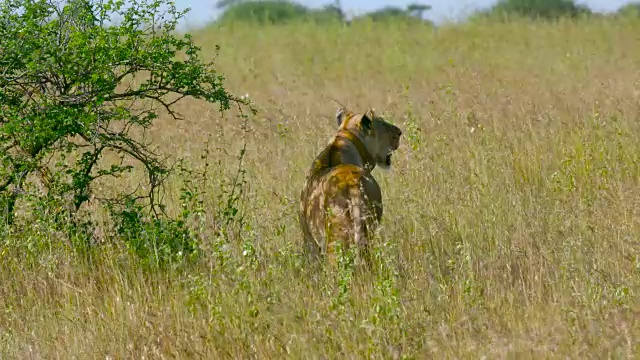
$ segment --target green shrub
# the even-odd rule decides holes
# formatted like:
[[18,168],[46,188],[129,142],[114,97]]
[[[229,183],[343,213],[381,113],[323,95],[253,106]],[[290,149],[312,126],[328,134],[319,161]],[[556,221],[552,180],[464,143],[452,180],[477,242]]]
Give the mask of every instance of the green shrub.
[[640,3],[636,2],[635,2],[624,5],[620,8],[616,13],[617,16],[628,17],[640,17]]
[[375,22],[392,22],[415,23],[423,23],[433,25],[430,21],[423,19],[423,13],[431,8],[429,6],[416,4],[411,4],[405,9],[390,6],[364,14],[356,18],[355,20],[369,20]]
[[580,15],[588,15],[592,13],[589,8],[585,6],[576,4],[574,0],[501,0],[489,10],[482,14],[486,16],[495,16],[499,17],[510,16],[516,16],[529,17],[539,19],[554,19],[564,17],[576,17]]
[[[14,220],[17,201],[37,198],[37,186],[44,187],[44,196],[63,202],[62,208],[74,215],[92,197],[94,180],[106,177],[117,178],[139,166],[146,174],[147,191],[143,194],[137,193],[136,198],[145,200],[152,213],[157,214],[161,208],[157,194],[170,170],[159,155],[150,150],[150,143],[144,134],[158,116],[157,107],[162,108],[177,119],[173,104],[186,96],[219,104],[221,110],[228,109],[235,100],[222,86],[223,77],[216,73],[212,63],[200,60],[200,48],[193,43],[190,35],[175,36],[175,28],[186,12],[178,12],[170,0],[138,1],[129,6],[119,0],[92,2],[88,0],[72,0],[62,5],[44,0],[7,0],[0,5],[0,137],[0,201],[3,217],[8,224]],[[98,194],[112,204],[130,193],[123,190],[110,196]],[[106,153],[117,154],[118,161],[104,161]]]
[[309,10],[304,6],[288,1],[275,0],[271,1],[253,1],[236,3],[228,6],[218,21],[222,23],[237,22],[253,22],[261,24],[279,24],[291,21],[303,19],[309,14]]

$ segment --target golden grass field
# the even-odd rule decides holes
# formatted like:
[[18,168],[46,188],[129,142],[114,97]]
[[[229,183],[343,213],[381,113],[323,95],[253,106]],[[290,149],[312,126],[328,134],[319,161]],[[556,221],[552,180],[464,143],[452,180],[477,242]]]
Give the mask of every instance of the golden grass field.
[[[22,235],[8,235],[0,250],[0,358],[40,359],[205,358],[309,359],[342,358],[424,359],[635,358],[640,352],[640,122],[640,21],[585,20],[555,22],[472,23],[431,28],[412,26],[358,24],[352,27],[299,25],[260,28],[246,25],[192,31],[208,57],[219,43],[218,69],[226,78],[226,88],[236,95],[248,94],[259,112],[244,125],[231,113],[220,116],[216,106],[188,100],[178,106],[186,120],[160,119],[151,134],[162,152],[187,157],[195,167],[202,167],[206,140],[210,138],[210,174],[204,207],[208,215],[198,233],[205,256],[189,265],[149,272],[118,242],[108,241],[89,260],[80,255],[59,235],[38,222]],[[308,166],[336,129],[333,97],[359,112],[371,106],[404,131],[391,171],[373,170],[382,188],[385,210],[382,230],[376,246],[378,270],[371,274],[334,273],[317,275],[298,254],[301,236],[297,220],[298,197]],[[224,195],[219,190],[235,175],[244,138],[247,151],[242,164],[247,180],[238,207],[245,223],[230,227],[224,239],[217,235],[213,218]],[[167,194],[171,212],[181,210],[176,190]],[[110,228],[95,229],[103,238]]]

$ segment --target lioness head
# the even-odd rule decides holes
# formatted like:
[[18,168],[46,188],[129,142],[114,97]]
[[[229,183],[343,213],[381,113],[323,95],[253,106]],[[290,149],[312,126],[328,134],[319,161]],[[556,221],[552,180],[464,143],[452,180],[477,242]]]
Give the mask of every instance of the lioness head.
[[391,164],[392,151],[398,149],[400,138],[402,131],[396,126],[391,124],[380,117],[377,117],[372,109],[363,114],[354,113],[344,108],[339,108],[336,114],[337,122],[340,130],[346,130],[357,136],[363,143],[377,164],[383,168],[389,168]]

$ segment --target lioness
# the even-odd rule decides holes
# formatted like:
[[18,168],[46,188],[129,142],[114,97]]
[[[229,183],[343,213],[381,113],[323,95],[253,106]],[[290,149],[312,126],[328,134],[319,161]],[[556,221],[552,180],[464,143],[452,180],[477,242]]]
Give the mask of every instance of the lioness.
[[384,168],[391,167],[391,153],[398,148],[402,130],[377,116],[370,110],[364,114],[354,113],[344,108],[339,108],[336,114],[338,130],[335,136],[328,145],[315,159],[308,173],[305,185],[301,193],[299,215],[300,225],[303,233],[306,250],[316,259],[319,255],[325,256],[331,263],[335,262],[335,244],[340,241],[344,249],[355,243],[358,247],[357,254],[364,259],[367,264],[370,260],[370,237],[380,221],[383,211],[380,187],[370,172],[378,165]]

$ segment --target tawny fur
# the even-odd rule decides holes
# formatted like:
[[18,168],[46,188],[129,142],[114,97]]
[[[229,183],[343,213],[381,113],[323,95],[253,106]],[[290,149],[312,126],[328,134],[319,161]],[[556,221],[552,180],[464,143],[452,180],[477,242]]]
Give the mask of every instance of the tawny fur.
[[369,261],[371,235],[375,230],[382,217],[383,209],[380,187],[370,172],[378,165],[385,167],[390,166],[391,153],[399,147],[399,141],[402,133],[400,129],[374,114],[372,110],[364,114],[356,114],[344,109],[339,109],[336,115],[339,127],[335,136],[315,159],[308,173],[305,185],[301,193],[299,215],[300,225],[303,233],[306,250],[314,257],[323,256],[333,263],[335,262],[335,245],[341,243],[345,250],[355,244],[358,248],[358,253],[365,261]]

